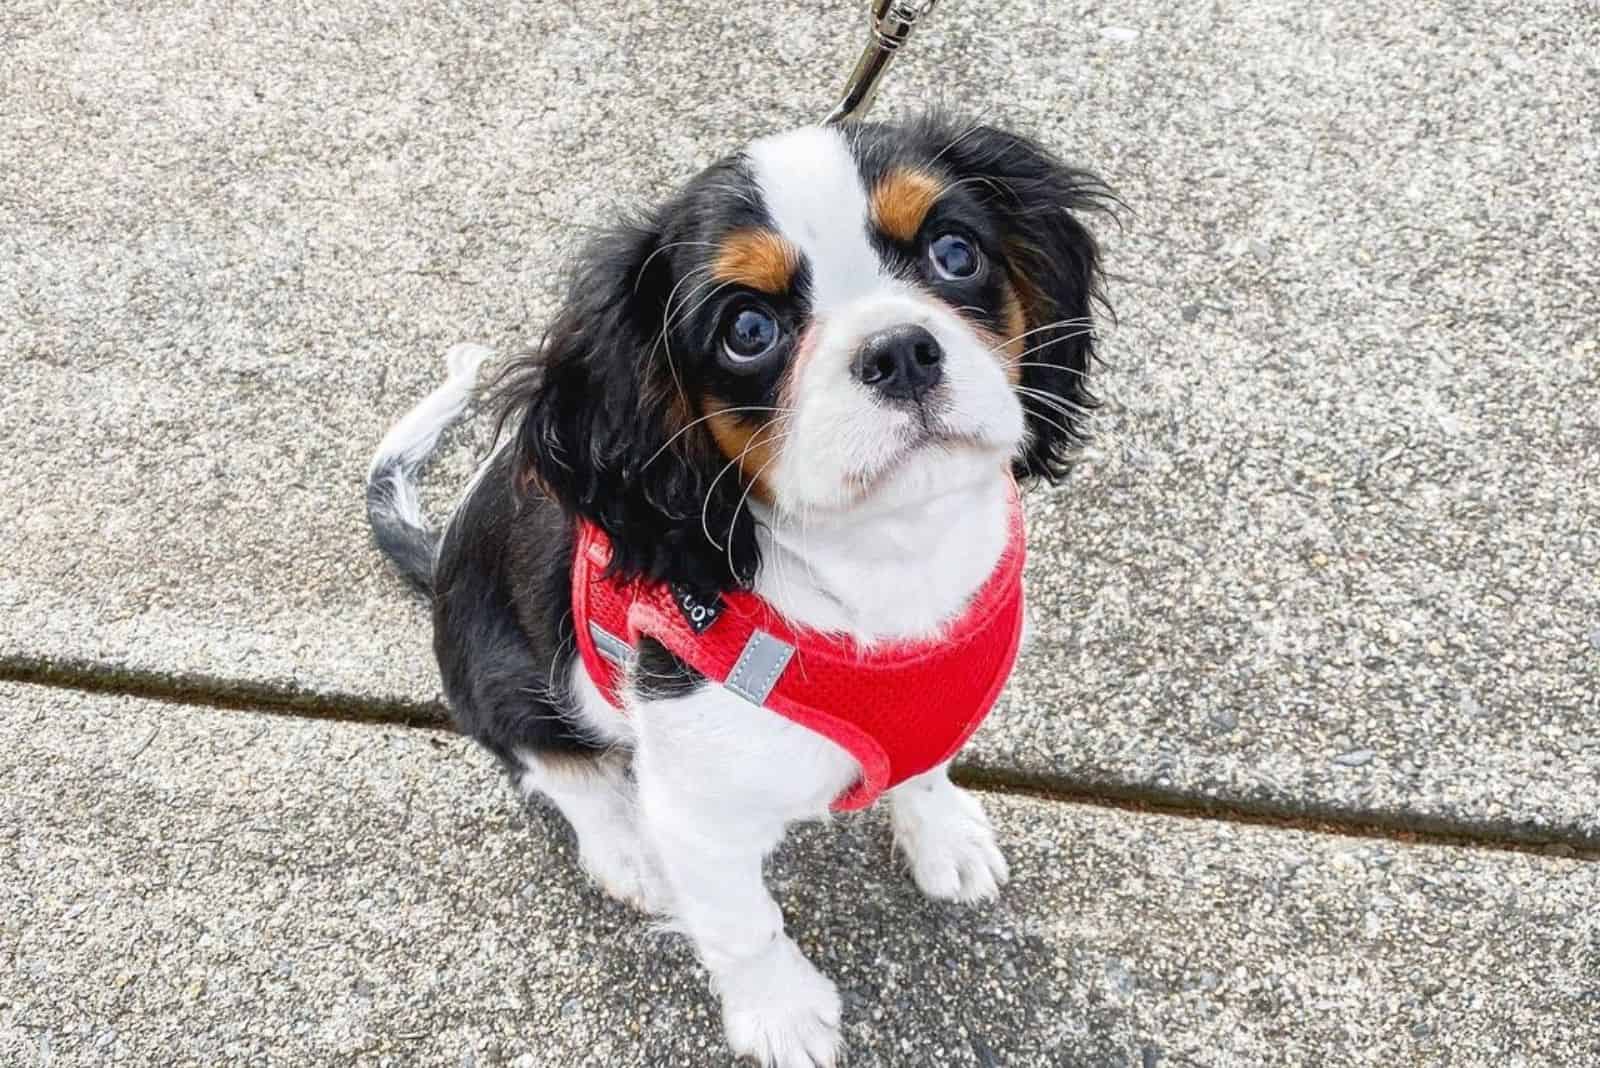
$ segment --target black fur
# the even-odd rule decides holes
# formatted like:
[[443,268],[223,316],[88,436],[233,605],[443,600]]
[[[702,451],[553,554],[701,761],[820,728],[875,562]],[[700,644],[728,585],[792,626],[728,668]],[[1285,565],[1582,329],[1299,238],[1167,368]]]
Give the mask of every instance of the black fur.
[[512,454],[503,450],[450,524],[440,550],[434,591],[434,644],[444,687],[459,728],[480,742],[513,770],[520,768],[517,751],[574,756],[592,755],[604,748],[578,728],[567,685],[576,652],[570,611],[573,526],[561,509],[546,499],[514,493]]
[[1058,408],[1036,394],[1020,394],[1030,431],[1029,446],[1013,465],[1016,477],[1040,476],[1054,483],[1068,471],[1073,452],[1088,438],[1087,415],[1100,404],[1089,387],[1095,340],[1090,320],[1097,304],[1105,306],[1098,244],[1079,216],[1109,211],[1118,201],[1096,176],[1067,166],[1028,138],[986,126],[973,128],[932,120],[924,135],[952,146],[944,156],[960,180],[971,180],[971,188],[1002,230],[1009,270],[1024,292],[1024,309],[1029,330],[1066,319],[1068,324],[1027,335],[1021,386],[1066,402]]
[[645,637],[639,644],[636,678],[638,695],[644,700],[661,700],[686,696],[705,684],[705,676],[684,662],[659,642]]
[[[605,234],[587,247],[542,351],[510,368],[503,393],[505,415],[516,427],[515,452],[524,471],[570,513],[594,522],[611,539],[614,574],[676,583],[706,593],[742,586],[754,577],[758,561],[754,522],[742,505],[744,486],[737,475],[726,475],[725,460],[691,402],[689,385],[703,385],[707,376],[700,357],[707,344],[697,329],[704,315],[685,314],[685,304],[698,300],[693,284],[674,291],[685,276],[687,256],[674,254],[673,243],[703,240],[731,224],[733,213],[753,211],[744,204],[708,206],[714,197],[692,189],[648,219]],[[702,176],[701,182],[719,171],[726,182],[742,180],[735,165],[723,164]]]
[[406,468],[398,458],[388,457],[370,473],[366,491],[367,515],[375,543],[403,579],[415,590],[424,595],[432,594],[433,565],[437,537],[425,528],[412,524],[401,517],[396,506],[396,479],[409,480],[415,477],[415,471]]

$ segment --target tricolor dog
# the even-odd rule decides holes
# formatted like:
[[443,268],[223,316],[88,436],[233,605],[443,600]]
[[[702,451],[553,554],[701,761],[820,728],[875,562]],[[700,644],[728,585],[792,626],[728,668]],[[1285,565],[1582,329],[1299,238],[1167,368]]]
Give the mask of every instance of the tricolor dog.
[[763,138],[703,171],[657,210],[613,227],[585,250],[541,350],[509,365],[501,380],[506,432],[437,536],[421,517],[415,477],[443,428],[465,408],[485,349],[452,349],[448,380],[388,432],[373,461],[366,502],[377,543],[404,576],[431,598],[442,681],[459,726],[500,759],[520,791],[545,797],[572,823],[584,869],[605,892],[670,919],[709,970],[733,1049],[771,1067],[833,1065],[839,1051],[840,1001],[834,986],[796,947],[762,881],[762,861],[792,823],[885,800],[912,879],[930,897],[974,902],[998,894],[1008,867],[978,800],[950,783],[946,766],[993,704],[1015,661],[1023,625],[1021,481],[1061,477],[1086,430],[1099,272],[1097,247],[1083,220],[1111,199],[1102,184],[1026,139],[991,127],[928,120],[807,128]]

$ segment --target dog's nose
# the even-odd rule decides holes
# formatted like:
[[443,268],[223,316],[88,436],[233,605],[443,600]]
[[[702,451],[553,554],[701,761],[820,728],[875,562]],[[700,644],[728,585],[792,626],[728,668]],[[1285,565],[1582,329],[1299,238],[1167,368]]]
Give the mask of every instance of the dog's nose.
[[852,366],[857,379],[887,398],[897,400],[918,399],[942,380],[942,349],[935,337],[923,326],[901,325],[872,334],[862,343]]

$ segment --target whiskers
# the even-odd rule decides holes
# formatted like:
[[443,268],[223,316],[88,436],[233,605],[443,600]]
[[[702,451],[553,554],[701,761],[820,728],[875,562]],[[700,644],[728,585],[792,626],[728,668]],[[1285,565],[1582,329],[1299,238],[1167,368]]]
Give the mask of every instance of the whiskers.
[[[1059,344],[1098,335],[1091,317],[1077,317],[1054,321],[1020,333],[991,348],[991,354],[1002,360],[1008,369],[1019,371],[1029,368],[1075,376],[1081,384],[1088,380],[1088,369],[1026,358]],[[1024,411],[1029,417],[1057,430],[1067,439],[1081,442],[1086,436],[1085,422],[1092,417],[1092,399],[1085,396],[1072,397],[1062,392],[1044,388],[1036,383],[1026,384],[1019,382],[1011,387],[1021,400]],[[1005,351],[1007,347],[1026,338],[1046,332],[1065,330],[1061,334],[1029,346],[1014,355]]]
[[[748,481],[747,485],[735,507],[728,526],[725,549],[729,571],[733,572],[735,568],[732,552],[733,535],[740,511],[744,509],[751,493],[764,474],[781,456],[775,455],[766,461]],[[786,433],[775,440],[790,436]]]
[[[661,329],[647,351],[647,356],[653,356],[658,347],[665,352],[668,367],[678,392],[687,405],[690,400],[674,359],[671,344],[671,332],[735,282],[718,279],[714,274],[715,264],[701,266],[686,272],[669,293],[663,309]],[[681,299],[677,297],[678,291],[693,278],[699,280]],[[697,297],[701,298],[692,307],[687,305]],[[703,277],[708,274],[713,275],[708,281]]]
[[1030,336],[1047,331],[1072,327],[1083,327],[1088,329],[1072,336],[1081,336],[1081,333],[1094,333],[1094,322],[1092,317],[1077,317],[1057,320],[1034,327],[1004,339],[990,350],[999,354],[1005,347]]
[[650,263],[657,257],[673,249],[683,247],[707,247],[714,248],[719,247],[713,242],[685,240],[681,241],[666,243],[657,248],[643,261],[638,269],[633,289],[633,293],[637,294],[639,286],[645,277]]
[[1057,392],[1026,386],[1014,386],[1014,390],[1025,398],[1033,399],[1053,410],[1071,422],[1092,417],[1092,411]]
[[780,416],[792,414],[793,408],[764,405],[744,405],[722,408],[694,419],[671,435],[642,465],[641,472],[649,467],[678,440],[696,426],[715,418],[719,415],[731,413],[762,412],[774,413]]
[[[669,370],[679,394],[687,402],[688,396],[672,355],[670,341],[670,333],[675,300],[678,292],[689,281],[711,272],[712,267],[708,265],[685,272],[684,276],[674,285],[665,302],[662,319],[662,328],[647,351],[646,360],[654,355],[657,348],[664,346]],[[685,302],[702,288],[703,282],[684,297]]]
[[741,465],[752,449],[760,445],[774,444],[787,438],[793,432],[785,426],[786,420],[777,419],[754,432],[736,456],[731,459],[721,468],[708,486],[704,495],[701,511],[701,521],[702,531],[708,542],[718,549],[729,552],[731,570],[732,533],[740,511],[746,506],[750,491],[759,479],[760,475],[777,460],[777,455],[771,458],[749,479],[749,484],[737,504],[730,519],[729,534],[726,542],[719,542],[710,529],[709,510],[716,488],[726,474],[735,467]]
[[[1098,339],[1099,336],[1090,319],[1067,319],[1035,328],[1012,337],[990,349],[991,354],[1003,360],[1006,366],[1012,369],[1035,368],[1075,375],[1084,381],[1089,377],[1088,370],[1068,366],[1064,364],[1027,360],[1026,357],[1036,354],[1053,346],[1087,337]],[[1005,351],[1007,346],[1026,337],[1048,330],[1063,329],[1072,326],[1083,327],[1025,348],[1020,352],[1012,354]]]

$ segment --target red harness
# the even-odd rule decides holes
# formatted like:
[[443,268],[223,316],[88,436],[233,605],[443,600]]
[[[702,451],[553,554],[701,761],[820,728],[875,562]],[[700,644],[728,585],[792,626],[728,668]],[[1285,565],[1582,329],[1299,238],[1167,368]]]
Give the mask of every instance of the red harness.
[[709,605],[663,583],[621,582],[603,575],[611,554],[607,537],[593,525],[581,522],[573,569],[573,612],[578,649],[594,684],[613,705],[621,709],[620,676],[641,636],[653,638],[700,673],[742,697],[829,738],[849,752],[862,766],[861,780],[832,803],[836,811],[864,808],[884,791],[953,757],[989,712],[1007,680],[1018,653],[1023,623],[1022,572],[1026,547],[1020,502],[1012,489],[1008,543],[997,566],[962,614],[937,639],[887,642],[864,651],[845,637],[791,626],[762,599],[748,592],[728,593]]

